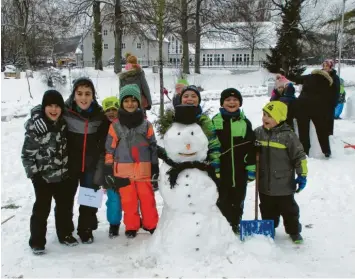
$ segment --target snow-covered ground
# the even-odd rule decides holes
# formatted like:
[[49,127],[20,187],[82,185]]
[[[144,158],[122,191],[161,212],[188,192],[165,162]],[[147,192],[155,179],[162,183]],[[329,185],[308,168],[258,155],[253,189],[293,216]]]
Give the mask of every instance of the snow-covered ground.
[[[79,245],[75,247],[66,247],[59,244],[55,232],[53,213],[49,216],[46,248],[48,253],[41,257],[33,256],[28,246],[29,228],[29,220],[34,199],[34,191],[30,182],[25,176],[20,157],[24,136],[23,124],[26,118],[16,118],[23,114],[27,114],[32,106],[39,103],[47,86],[39,81],[39,74],[35,72],[35,78],[30,80],[31,91],[35,99],[29,100],[27,79],[1,81],[2,120],[1,127],[1,207],[14,205],[17,209],[1,209],[1,221],[16,215],[1,226],[1,277],[162,277],[355,277],[355,243],[353,233],[355,229],[355,210],[353,203],[355,192],[355,150],[345,149],[343,141],[355,144],[355,120],[351,118],[335,121],[335,135],[330,139],[333,155],[329,161],[317,157],[309,158],[309,171],[308,184],[305,190],[296,196],[301,212],[301,220],[305,241],[302,246],[295,246],[285,233],[282,224],[277,230],[274,242],[261,237],[242,243],[236,238],[235,243],[238,252],[233,255],[223,258],[192,259],[186,258],[184,265],[155,265],[145,260],[147,247],[151,238],[150,234],[144,231],[139,231],[137,238],[128,240],[124,235],[124,226],[121,227],[120,236],[113,240],[108,238],[108,228],[105,205],[100,209],[98,215],[100,221],[98,230],[94,233],[95,243],[91,245]],[[263,70],[242,74],[232,74],[227,70],[212,70],[204,69],[202,75],[191,75],[189,81],[203,87],[206,91],[202,93],[203,98],[209,100],[202,102],[205,109],[211,108],[213,114],[218,111],[219,102],[218,94],[226,87],[237,87],[245,97],[243,107],[244,111],[255,127],[261,124],[261,108],[268,101],[267,92],[267,80],[273,76]],[[94,81],[100,100],[107,96],[118,94],[118,79],[109,67],[98,73],[91,69],[84,70]],[[147,69],[146,73],[155,103],[159,100],[158,88],[159,84],[158,75]],[[253,191],[255,183],[251,183],[248,187],[244,219],[253,219]],[[342,68],[342,76],[348,84],[355,84],[355,67]],[[165,85],[169,90],[173,90],[176,70],[168,68],[165,73]],[[150,120],[154,120],[159,109],[156,105],[148,115]],[[65,97],[70,94],[70,82],[60,90]],[[163,202],[160,194],[156,193],[159,212],[162,210]],[[348,96],[355,96],[355,87],[346,88]],[[76,205],[74,220],[77,224],[78,209]]]

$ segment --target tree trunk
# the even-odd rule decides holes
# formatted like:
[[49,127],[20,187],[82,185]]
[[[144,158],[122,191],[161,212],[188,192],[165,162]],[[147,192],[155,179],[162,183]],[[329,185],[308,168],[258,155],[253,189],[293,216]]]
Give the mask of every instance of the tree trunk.
[[189,56],[188,39],[188,35],[187,30],[188,32],[188,5],[187,0],[181,0],[181,12],[182,10],[181,19],[181,34],[183,46],[183,73],[186,74],[190,74],[189,67]]
[[165,0],[159,0],[158,5],[159,5],[159,9],[158,16],[159,14],[158,21],[159,19],[158,26],[158,32],[159,52],[159,69],[160,89],[160,117],[163,117],[164,113],[164,90],[163,69],[163,41],[164,29],[163,22],[165,7]]
[[196,34],[195,53],[195,73],[200,74],[201,74],[200,69],[200,50],[201,46],[200,42],[201,38],[201,33],[200,18],[200,14],[201,2],[204,0],[196,0],[196,13],[195,22]]
[[255,44],[254,41],[251,49],[251,65],[254,65],[254,58],[255,48]]
[[95,65],[95,69],[98,70],[103,70],[102,57],[102,30],[101,19],[100,2],[95,0],[93,3],[93,7],[94,27],[94,47]]
[[114,63],[114,71],[116,74],[122,71],[122,20],[121,1],[119,0],[115,0],[115,33],[114,31],[115,38],[115,42]]

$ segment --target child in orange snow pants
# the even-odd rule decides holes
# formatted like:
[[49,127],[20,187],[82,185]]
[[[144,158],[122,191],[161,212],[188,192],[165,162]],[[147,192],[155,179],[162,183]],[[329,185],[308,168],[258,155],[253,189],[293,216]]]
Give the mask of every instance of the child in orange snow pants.
[[[123,86],[120,91],[120,100],[121,104],[118,113],[118,120],[113,121],[110,127],[106,141],[105,172],[105,181],[108,186],[118,190],[120,194],[122,207],[124,214],[124,222],[126,229],[125,233],[127,237],[131,238],[135,237],[142,223],[143,228],[152,234],[157,226],[158,220],[158,214],[151,180],[157,178],[159,174],[157,151],[157,146],[153,128],[151,123],[145,119],[140,104],[141,100],[139,87],[135,84]],[[142,220],[137,209],[140,205]]]

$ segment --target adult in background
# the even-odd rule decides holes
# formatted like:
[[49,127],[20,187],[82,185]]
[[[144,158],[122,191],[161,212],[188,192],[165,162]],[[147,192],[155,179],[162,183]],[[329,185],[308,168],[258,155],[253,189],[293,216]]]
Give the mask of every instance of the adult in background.
[[173,106],[176,107],[176,106],[181,104],[181,93],[183,89],[189,85],[188,81],[185,79],[178,79],[175,86],[175,93],[173,99]]
[[333,82],[331,86],[331,93],[328,97],[328,113],[327,118],[329,131],[329,135],[333,135],[334,129],[334,117],[335,109],[338,103],[340,91],[340,79],[338,75],[337,76],[337,72],[334,68],[334,62],[329,59],[324,61],[322,65],[322,69],[328,73],[333,80]]
[[328,119],[329,113],[329,101],[333,93],[332,88],[333,80],[327,72],[323,70],[315,70],[310,74],[301,77],[303,85],[302,90],[295,104],[295,110],[299,133],[299,137],[302,144],[307,155],[309,155],[310,145],[310,137],[309,133],[310,129],[310,120],[314,123],[318,139],[323,153],[327,158],[330,157],[331,153],[329,141],[329,123]]
[[144,71],[138,63],[138,58],[130,53],[126,53],[126,62],[125,71],[119,74],[120,90],[124,86],[130,84],[137,84],[140,90],[141,98],[142,101],[141,106],[144,111],[150,110],[152,105],[152,101],[150,91],[145,75]]

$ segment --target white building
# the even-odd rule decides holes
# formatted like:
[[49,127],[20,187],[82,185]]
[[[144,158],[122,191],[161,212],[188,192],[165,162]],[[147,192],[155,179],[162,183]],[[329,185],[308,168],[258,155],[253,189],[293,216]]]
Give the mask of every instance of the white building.
[[[139,63],[143,65],[152,65],[157,63],[159,59],[159,54],[158,41],[151,30],[144,31],[144,39],[137,36],[124,34],[122,38],[122,57],[124,57],[125,53],[129,52],[138,57]],[[103,65],[105,66],[112,62],[114,57],[114,50],[115,46],[114,31],[111,26],[103,24],[102,29],[103,52],[102,57]],[[94,51],[93,44],[94,46],[93,32],[89,30],[83,37],[81,48],[82,48],[83,56],[84,66],[93,66],[95,61],[94,56]],[[163,47],[163,60],[168,62],[168,40],[164,38]]]

